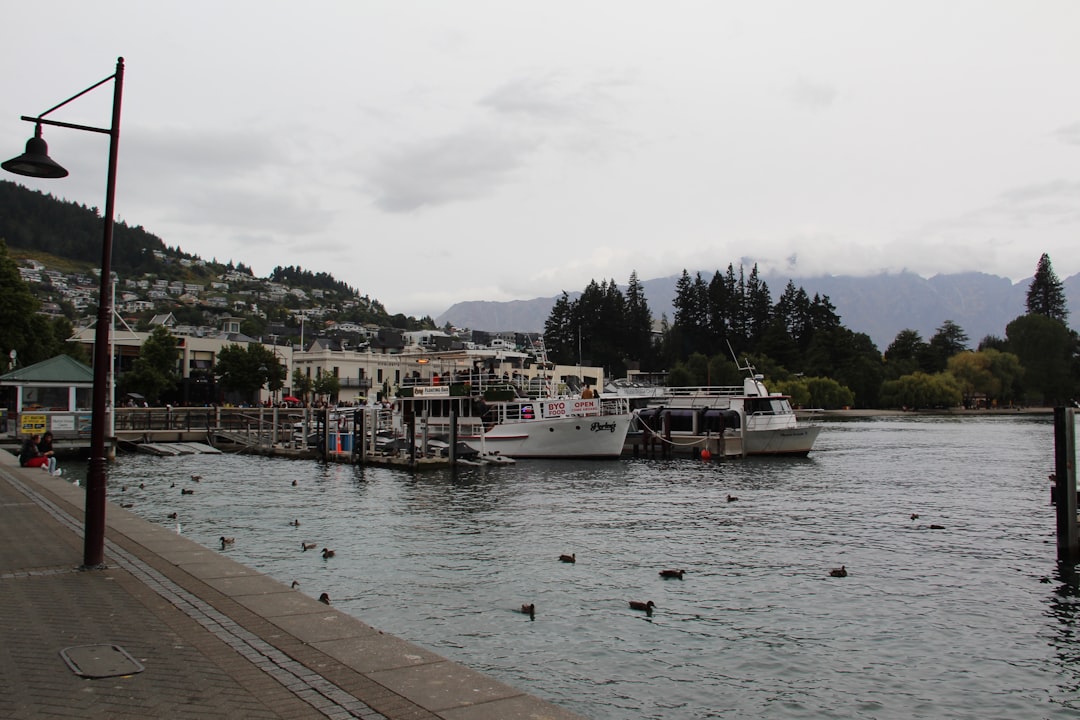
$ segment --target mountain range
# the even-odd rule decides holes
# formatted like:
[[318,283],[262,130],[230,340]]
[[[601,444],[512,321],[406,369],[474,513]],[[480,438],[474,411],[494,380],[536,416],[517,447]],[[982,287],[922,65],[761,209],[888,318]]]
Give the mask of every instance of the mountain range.
[[[1007,324],[1026,312],[1026,297],[1031,278],[1013,284],[1009,278],[976,272],[937,275],[927,279],[909,271],[865,276],[831,276],[791,278],[796,287],[801,287],[812,297],[816,294],[827,295],[847,328],[868,335],[883,352],[903,329],[913,329],[928,341],[948,319],[964,329],[973,350],[987,334],[1004,338]],[[437,324],[494,331],[513,330],[525,332],[541,332],[557,296],[504,302],[470,301],[457,303],[436,318]],[[643,281],[642,285],[655,321],[665,315],[670,322],[674,316],[673,302],[680,274]],[[1070,311],[1080,306],[1080,273],[1062,281]],[[765,277],[775,302],[787,284],[788,277]],[[1076,329],[1077,313],[1070,314],[1070,327]],[[702,271],[702,277],[707,283],[714,273]]]

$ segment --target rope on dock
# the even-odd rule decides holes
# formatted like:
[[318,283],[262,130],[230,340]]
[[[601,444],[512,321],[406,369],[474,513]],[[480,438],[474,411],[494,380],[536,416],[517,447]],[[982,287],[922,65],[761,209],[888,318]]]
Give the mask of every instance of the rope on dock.
[[638,416],[637,420],[643,427],[647,431],[655,438],[674,447],[691,447],[699,444],[703,445],[708,442],[709,437],[705,436],[698,440],[687,442],[679,443],[665,437],[651,428],[648,424],[643,421]]

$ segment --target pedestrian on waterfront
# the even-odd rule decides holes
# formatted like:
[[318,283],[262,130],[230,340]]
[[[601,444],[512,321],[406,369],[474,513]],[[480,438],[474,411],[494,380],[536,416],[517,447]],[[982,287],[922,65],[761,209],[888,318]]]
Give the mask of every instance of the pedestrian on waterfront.
[[586,384],[584,389],[581,394],[582,399],[592,399],[594,396],[594,392],[588,384]]
[[20,467],[44,467],[52,474],[55,470],[55,459],[51,450],[46,454],[39,449],[39,445],[41,438],[39,434],[34,434],[25,440],[20,451],[19,458]]

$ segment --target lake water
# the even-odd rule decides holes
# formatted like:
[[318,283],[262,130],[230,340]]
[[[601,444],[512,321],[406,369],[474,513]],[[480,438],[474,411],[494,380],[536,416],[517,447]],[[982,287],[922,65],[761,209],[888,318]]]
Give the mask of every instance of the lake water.
[[[514,466],[411,474],[399,471],[235,455],[164,458],[124,454],[110,470],[109,498],[169,528],[179,522],[183,534],[213,548],[221,535],[237,537],[225,553],[313,596],[328,592],[336,609],[591,718],[1074,718],[1080,710],[1080,649],[1077,582],[1056,566],[1055,521],[1047,476],[1054,469],[1052,417],[1007,416],[955,419],[904,416],[827,423],[810,458],[721,462],[623,460],[606,462],[522,461]],[[301,551],[302,540],[335,549],[336,558]],[[631,599],[655,602],[652,618],[628,608]],[[684,580],[662,580],[659,569],[685,569]],[[535,621],[514,610],[535,602]],[[850,575],[830,578],[829,569],[843,564]],[[562,553],[576,553],[576,564],[559,563]]]

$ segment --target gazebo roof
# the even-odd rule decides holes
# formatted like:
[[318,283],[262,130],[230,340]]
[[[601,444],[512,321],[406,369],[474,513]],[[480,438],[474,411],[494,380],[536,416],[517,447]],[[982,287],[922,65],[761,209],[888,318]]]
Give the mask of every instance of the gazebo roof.
[[7,384],[59,383],[68,384],[93,384],[93,373],[92,368],[67,355],[62,354],[26,367],[18,368],[0,376],[0,382]]

